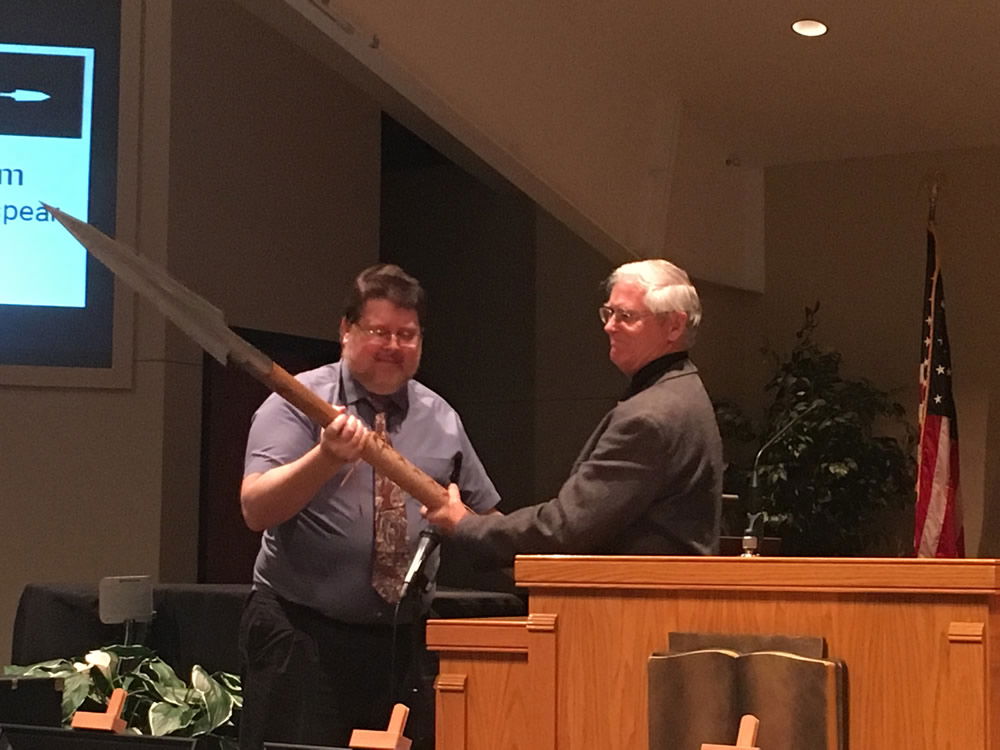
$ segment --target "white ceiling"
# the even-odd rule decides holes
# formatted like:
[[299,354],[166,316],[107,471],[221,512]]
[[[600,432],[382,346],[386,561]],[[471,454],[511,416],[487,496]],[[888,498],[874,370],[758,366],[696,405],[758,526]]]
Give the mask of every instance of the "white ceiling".
[[[635,60],[662,67],[670,83],[701,120],[711,123],[746,163],[764,165],[1000,144],[1000,0],[909,0],[705,0],[677,2],[646,0],[615,4],[615,13],[628,24],[614,24],[619,33],[629,25],[633,30],[632,42],[645,48]],[[792,20],[817,17],[829,26],[829,34],[809,40],[790,31]],[[608,5],[587,2],[604,15]]]

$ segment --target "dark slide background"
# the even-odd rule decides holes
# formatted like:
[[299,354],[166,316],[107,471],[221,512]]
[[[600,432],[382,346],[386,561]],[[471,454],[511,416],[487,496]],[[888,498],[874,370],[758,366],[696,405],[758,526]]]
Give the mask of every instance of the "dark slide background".
[[0,135],[19,135],[76,138],[81,137],[84,58],[71,56],[0,53],[0,92],[8,92],[18,89],[46,92],[50,97],[47,101],[33,102],[31,106],[22,106],[12,98],[0,97]]
[[[92,117],[91,182],[88,209],[90,222],[112,237],[115,233],[120,3],[116,0],[0,0],[0,43],[93,48],[95,52],[94,111]],[[62,308],[0,304],[0,365],[18,365],[111,368],[114,297],[113,275],[88,254],[86,308]],[[77,79],[65,57],[52,64],[53,55],[0,55],[0,92],[16,88],[46,91],[49,86],[82,86],[82,61]],[[58,107],[34,122],[18,122],[11,114],[11,108],[0,108],[0,133],[14,133],[79,138],[80,118],[79,106]],[[11,57],[24,58],[12,67],[7,66]],[[0,134],[0,167],[4,166],[2,140]],[[31,66],[25,78],[18,66]],[[17,73],[16,83],[10,80]]]

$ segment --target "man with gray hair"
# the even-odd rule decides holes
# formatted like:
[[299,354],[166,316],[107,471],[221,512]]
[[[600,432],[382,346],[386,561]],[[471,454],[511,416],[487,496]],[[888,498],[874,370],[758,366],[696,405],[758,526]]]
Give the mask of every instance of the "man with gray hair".
[[615,270],[605,282],[608,298],[598,311],[610,344],[610,360],[632,380],[622,400],[605,416],[586,443],[556,498],[505,515],[477,516],[463,505],[456,487],[450,487],[451,503],[437,511],[425,510],[427,519],[469,552],[498,566],[509,565],[516,554],[649,554],[704,555],[718,552],[723,465],[721,443],[713,407],[688,353],[702,316],[698,294],[684,271],[668,261],[656,259],[628,263]]

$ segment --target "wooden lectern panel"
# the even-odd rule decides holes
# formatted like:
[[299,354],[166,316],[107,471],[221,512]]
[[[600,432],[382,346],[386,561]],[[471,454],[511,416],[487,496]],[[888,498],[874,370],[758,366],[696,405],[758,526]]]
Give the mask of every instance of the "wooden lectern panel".
[[[519,557],[515,569],[518,584],[530,590],[529,611],[558,617],[554,685],[523,683],[517,701],[554,706],[557,750],[631,750],[648,747],[646,663],[651,652],[663,650],[670,630],[816,635],[827,639],[829,657],[847,663],[849,749],[882,750],[887,747],[905,747],[909,750],[1000,750],[1000,663],[997,607],[999,560],[878,560],[580,557]],[[494,650],[493,673],[480,661],[475,684],[469,681],[466,723],[469,750],[550,747],[517,725],[507,728],[506,743],[494,743],[477,729],[479,721],[500,722],[508,709],[500,664],[510,658]],[[428,624],[429,646],[441,651],[441,672],[453,672],[452,659],[476,660],[475,637],[465,638],[461,656],[433,638],[436,627],[462,629],[461,621]],[[474,692],[490,693],[494,702],[472,709]]]
[[437,620],[427,626],[427,647],[443,654],[436,682],[436,749],[441,750],[485,750],[496,746],[511,750],[555,750],[557,705],[555,701],[557,670],[556,616],[535,613],[526,617],[452,620]]

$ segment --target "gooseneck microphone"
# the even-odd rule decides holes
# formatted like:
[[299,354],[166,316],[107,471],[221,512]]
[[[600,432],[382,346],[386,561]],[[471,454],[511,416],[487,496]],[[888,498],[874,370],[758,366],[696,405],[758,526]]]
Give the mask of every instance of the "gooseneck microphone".
[[774,435],[768,440],[764,444],[757,453],[754,460],[750,482],[751,509],[756,510],[759,503],[759,485],[758,468],[760,460],[765,451],[769,448],[788,430],[805,416],[821,405],[827,403],[822,400],[817,400],[805,410],[799,413],[792,418]]
[[416,579],[422,574],[422,570],[433,552],[438,546],[441,540],[440,534],[431,527],[423,530],[420,534],[416,551],[405,574],[400,591],[400,601],[404,600]]

